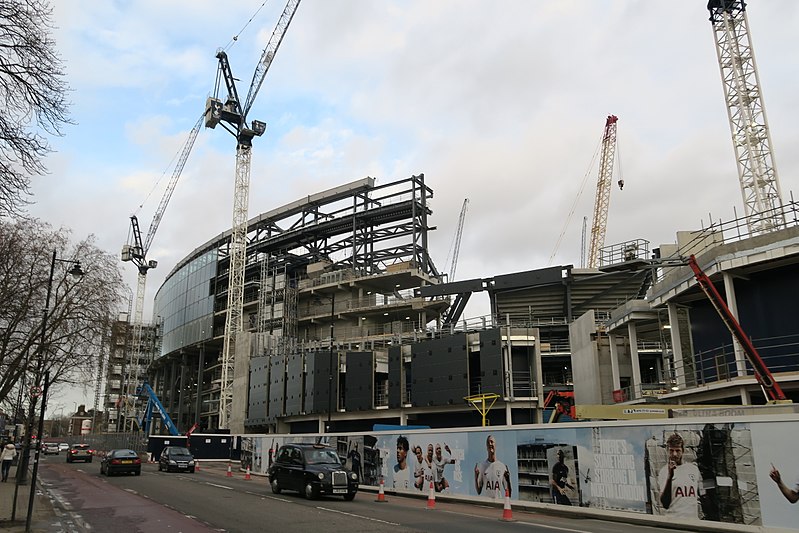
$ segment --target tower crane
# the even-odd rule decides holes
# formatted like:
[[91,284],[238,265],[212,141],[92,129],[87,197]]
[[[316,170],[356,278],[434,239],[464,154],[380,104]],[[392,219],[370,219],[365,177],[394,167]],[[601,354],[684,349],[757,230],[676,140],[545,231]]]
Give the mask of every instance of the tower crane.
[[138,219],[136,215],[130,216],[131,226],[131,242],[122,246],[121,260],[125,262],[131,261],[138,269],[137,287],[133,325],[133,353],[132,364],[134,371],[133,379],[129,379],[125,391],[126,397],[132,397],[137,386],[141,345],[144,299],[147,272],[151,269],[156,268],[158,261],[146,259],[147,254],[164,214],[203,122],[204,114],[198,120],[190,132],[188,138],[182,148],[177,162],[159,205],[156,210],[144,240],[142,240]]
[[616,132],[618,118],[614,115],[609,115],[606,120],[602,142],[595,203],[594,207],[588,263],[588,268],[597,268],[599,264],[600,249],[604,246],[610,197],[611,183],[616,147]]
[[214,96],[207,99],[205,126],[213,129],[219,124],[236,138],[237,142],[232,231],[229,250],[228,294],[222,360],[222,376],[219,405],[219,428],[228,428],[232,412],[233,394],[233,374],[235,359],[235,337],[243,328],[243,303],[247,223],[252,141],[255,136],[260,136],[266,131],[266,123],[256,120],[248,124],[247,117],[282,40],[301,0],[289,0],[283,11],[255,70],[246,100],[242,107],[226,52],[219,50],[216,55],[219,63],[218,76],[223,78],[228,94],[224,104],[218,97],[218,82]]
[[707,6],[713,31],[730,127],[747,224],[750,233],[759,234],[784,227],[785,222],[778,176],[772,149],[772,144],[751,40],[745,2],[741,0],[710,0]]
[[450,282],[455,280],[455,274],[458,260],[459,252],[463,230],[465,218],[469,201],[469,198],[464,199],[460,213],[457,227],[453,247],[451,265],[449,275],[449,280]]

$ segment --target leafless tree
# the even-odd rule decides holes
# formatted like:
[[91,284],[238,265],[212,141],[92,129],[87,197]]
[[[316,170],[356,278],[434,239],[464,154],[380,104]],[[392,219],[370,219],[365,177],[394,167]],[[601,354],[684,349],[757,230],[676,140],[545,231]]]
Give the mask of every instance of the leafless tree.
[[0,216],[19,215],[22,205],[29,203],[31,177],[44,174],[46,170],[41,159],[51,151],[47,135],[62,135],[61,127],[71,122],[68,115],[67,86],[61,61],[56,52],[56,45],[50,34],[52,29],[52,9],[47,0],[0,0],[0,206]]
[[[0,404],[10,408],[16,401],[20,387],[33,385],[35,376],[49,370],[52,384],[83,384],[93,387],[97,376],[100,358],[110,330],[110,324],[125,291],[116,258],[96,247],[92,237],[71,246],[67,229],[54,230],[47,224],[38,220],[23,220],[8,222],[0,221],[0,334]],[[59,260],[80,261],[84,275],[76,279],[67,273],[71,265],[58,261],[55,265],[47,325],[43,344],[40,337],[53,250]]]

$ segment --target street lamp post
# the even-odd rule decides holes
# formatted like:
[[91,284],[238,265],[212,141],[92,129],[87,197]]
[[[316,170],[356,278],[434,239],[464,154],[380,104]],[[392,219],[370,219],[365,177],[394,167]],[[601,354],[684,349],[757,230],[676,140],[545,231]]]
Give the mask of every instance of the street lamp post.
[[[30,531],[34,499],[36,491],[36,484],[44,427],[44,422],[50,378],[49,371],[45,371],[43,387],[41,382],[46,340],[46,332],[54,278],[54,274],[56,262],[60,262],[73,265],[69,272],[73,276],[80,277],[84,274],[79,261],[58,259],[56,249],[52,255],[40,335],[40,341],[37,355],[36,374],[36,395],[41,390],[41,399],[40,414],[37,431],[37,442],[31,476],[29,497],[26,521],[26,531]],[[27,461],[30,455],[31,435],[30,429],[33,422],[36,404],[36,396],[32,394],[29,417],[29,423],[26,438],[26,445],[23,451],[26,456],[24,464],[20,463],[19,468],[27,468]]]

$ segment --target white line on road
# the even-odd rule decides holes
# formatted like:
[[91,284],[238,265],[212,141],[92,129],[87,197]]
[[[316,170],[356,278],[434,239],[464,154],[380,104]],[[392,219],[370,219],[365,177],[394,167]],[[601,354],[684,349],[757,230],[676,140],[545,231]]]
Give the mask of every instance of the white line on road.
[[393,525],[397,526],[401,525],[398,523],[390,522],[361,515],[359,515],[352,513],[345,512],[337,510],[320,507],[317,507],[317,509],[345,515],[381,523],[389,525]]
[[204,482],[204,484],[216,487],[221,488],[228,490],[234,490],[232,487],[226,486],[208,482]]
[[262,500],[263,499],[269,499],[283,502],[288,503],[297,503],[293,500],[288,500],[288,499],[265,495],[255,494],[256,496],[260,496]]
[[[539,523],[525,522],[517,520],[513,522],[523,525],[539,527],[552,529],[560,531],[570,532],[575,533],[592,533],[592,531],[567,528],[547,525]],[[467,516],[484,519],[486,518],[485,516],[466,513],[454,511],[443,510],[444,513],[455,514],[461,516]]]

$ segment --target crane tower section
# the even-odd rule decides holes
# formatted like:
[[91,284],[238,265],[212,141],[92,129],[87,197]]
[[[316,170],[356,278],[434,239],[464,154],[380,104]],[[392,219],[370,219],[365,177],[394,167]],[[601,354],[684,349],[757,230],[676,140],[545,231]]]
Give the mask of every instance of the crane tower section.
[[600,251],[604,244],[605,239],[610,197],[612,177],[616,147],[616,134],[618,118],[614,115],[609,115],[606,120],[602,141],[599,170],[590,241],[588,268],[599,268],[600,258]]
[[220,50],[216,56],[219,62],[219,76],[224,80],[228,95],[224,103],[215,95],[207,100],[205,126],[213,129],[219,124],[235,137],[237,142],[232,227],[229,249],[229,263],[227,313],[225,322],[219,412],[219,428],[229,428],[233,407],[233,383],[236,337],[243,329],[243,310],[247,228],[252,141],[254,137],[262,135],[266,129],[266,123],[254,119],[248,125],[247,116],[301,0],[289,0],[286,5],[256,67],[244,106],[240,101],[231,68],[226,53]]
[[709,0],[708,6],[715,42],[733,144],[749,233],[761,234],[785,227],[785,222],[778,176],[774,160],[771,141],[750,34],[745,2],[740,0]]

